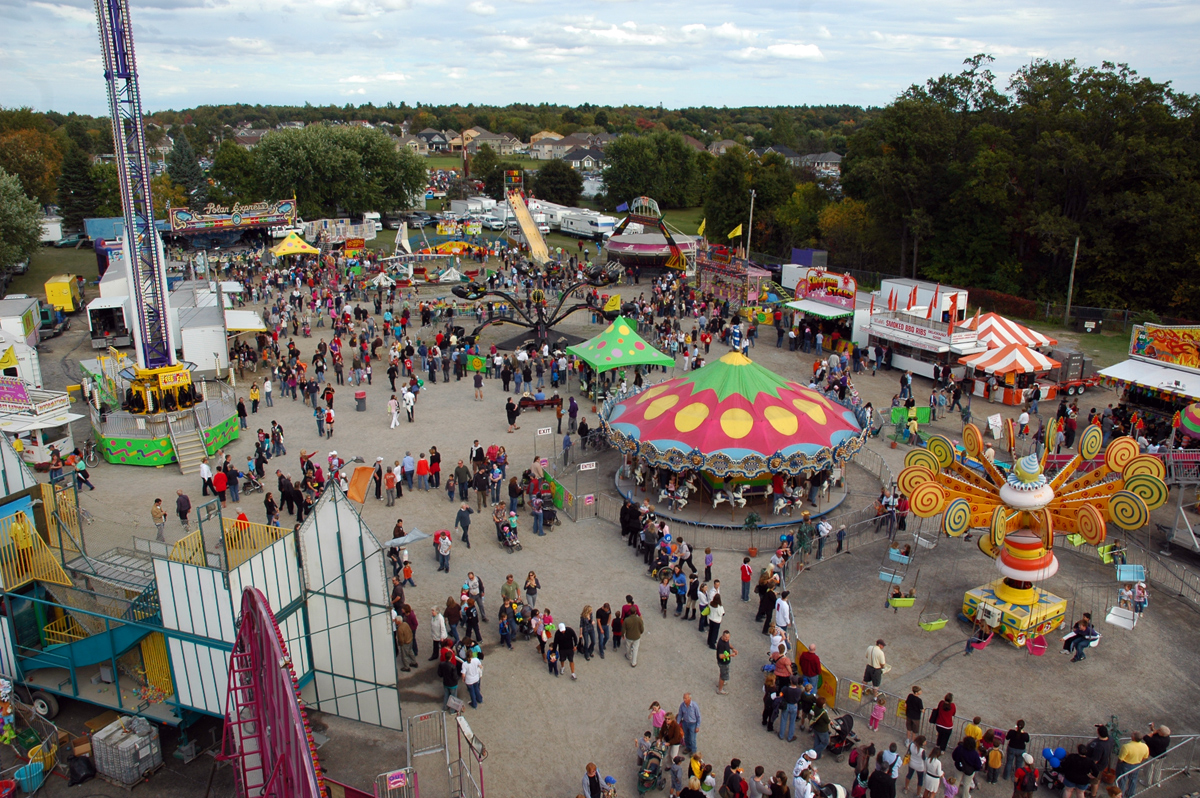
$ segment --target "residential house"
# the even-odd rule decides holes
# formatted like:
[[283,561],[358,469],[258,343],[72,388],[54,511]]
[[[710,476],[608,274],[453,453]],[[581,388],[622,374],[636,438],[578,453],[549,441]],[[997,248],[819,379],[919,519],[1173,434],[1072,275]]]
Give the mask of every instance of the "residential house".
[[353,126],[366,128],[370,129],[375,128],[373,124],[366,120],[353,120],[348,123],[349,126]]
[[704,144],[690,135],[684,134],[683,137],[685,142],[690,146],[696,150],[702,152],[706,150],[706,148]]
[[594,134],[590,134],[588,138],[591,144],[592,148],[603,150],[607,144],[616,139],[616,136],[606,132],[602,132]]
[[559,133],[547,130],[543,130],[530,137],[530,145],[534,144],[545,139],[560,139],[564,137]]
[[602,167],[604,155],[599,149],[576,147],[561,158],[576,170],[585,171],[591,171]]
[[504,157],[513,155],[521,143],[518,139],[510,134],[500,134],[485,132],[476,136],[466,145],[467,151],[473,154],[478,152],[479,148],[486,144],[497,154]]
[[431,128],[426,128],[415,135],[425,142],[430,153],[441,152],[446,152],[449,148],[449,138],[444,132],[435,130]]
[[248,150],[252,150],[269,131],[264,129],[244,128],[236,131],[233,137],[235,142],[239,145]]
[[430,151],[428,143],[423,139],[416,136],[404,135],[398,137],[392,136],[397,152],[406,147],[420,155],[428,155]]
[[801,156],[789,148],[783,145],[774,145],[767,147],[762,147],[754,148],[753,152],[759,156],[760,158],[769,153],[774,153],[782,156],[787,163],[791,166],[798,167],[801,165]]
[[842,156],[834,151],[805,155],[800,160],[801,165],[809,167],[821,175],[836,177],[840,176]]
[[707,151],[714,155],[719,156],[724,154],[729,150],[735,147],[741,146],[735,141],[728,139],[716,141],[707,146]]

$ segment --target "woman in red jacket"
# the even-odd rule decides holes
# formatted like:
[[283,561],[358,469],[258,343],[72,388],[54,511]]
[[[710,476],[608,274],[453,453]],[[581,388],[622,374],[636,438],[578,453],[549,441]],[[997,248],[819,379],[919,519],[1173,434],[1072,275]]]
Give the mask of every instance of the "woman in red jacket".
[[944,698],[931,713],[932,720],[937,730],[937,747],[944,751],[954,727],[956,710],[952,693],[947,693]]

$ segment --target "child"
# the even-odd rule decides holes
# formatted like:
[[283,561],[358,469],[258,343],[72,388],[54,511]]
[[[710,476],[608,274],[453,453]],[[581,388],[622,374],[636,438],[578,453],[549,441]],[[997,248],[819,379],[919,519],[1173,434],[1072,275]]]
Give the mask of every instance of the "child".
[[671,779],[670,798],[676,798],[682,790],[684,786],[684,757],[677,755],[674,758],[670,766]]
[[664,568],[664,572],[658,588],[659,598],[662,615],[665,618],[667,614],[667,607],[671,589],[671,576]]
[[993,746],[987,751],[986,758],[986,779],[988,783],[996,784],[1000,770],[1003,766],[1004,754],[998,746]]
[[956,798],[959,791],[957,784],[957,778],[952,776],[944,776],[944,792],[945,798]]
[[661,736],[661,729],[665,719],[666,713],[658,702],[654,700],[649,708],[649,718],[653,726],[655,739]]
[[507,610],[501,609],[499,616],[499,631],[501,643],[505,645],[510,651],[513,648],[511,640],[512,630],[512,626],[508,616]]
[[875,704],[872,708],[868,723],[869,728],[877,731],[886,714],[886,700],[885,696],[881,695],[877,697]]
[[652,745],[652,737],[650,731],[645,731],[642,736],[636,742],[636,753],[638,766],[642,767],[646,755]]
[[618,614],[614,613],[611,622],[611,626],[613,645],[613,650],[616,651],[620,649],[623,635],[623,622],[622,617]]
[[401,586],[408,585],[416,588],[415,582],[413,579],[413,569],[410,561],[406,560],[403,563],[403,567],[402,572],[403,578]]
[[711,570],[714,560],[711,547],[706,547],[705,552],[705,570],[704,581],[708,582],[712,581]]
[[555,645],[553,643],[548,647],[546,657],[548,665],[549,673],[557,677],[560,676],[558,664],[558,654]]

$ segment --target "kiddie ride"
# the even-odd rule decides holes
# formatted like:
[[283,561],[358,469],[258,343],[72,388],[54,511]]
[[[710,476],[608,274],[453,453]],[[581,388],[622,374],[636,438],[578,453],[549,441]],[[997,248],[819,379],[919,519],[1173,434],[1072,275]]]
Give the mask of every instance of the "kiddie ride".
[[911,512],[924,519],[943,514],[943,530],[955,538],[976,527],[987,530],[979,539],[980,550],[994,559],[1001,578],[966,592],[961,614],[981,631],[979,649],[997,635],[1016,646],[1045,651],[1045,635],[1062,626],[1068,601],[1035,585],[1057,573],[1059,563],[1053,552],[1055,535],[1065,535],[1068,543],[1098,545],[1105,542],[1107,520],[1130,532],[1147,524],[1150,511],[1162,506],[1168,497],[1164,466],[1158,458],[1140,454],[1137,443],[1128,437],[1114,439],[1106,448],[1101,466],[1077,475],[1075,471],[1098,456],[1103,438],[1099,426],[1090,426],[1081,437],[1080,451],[1048,481],[1043,471],[1045,461],[1032,454],[1017,461],[1007,477],[982,455],[983,440],[977,427],[968,423],[962,432],[965,455],[983,464],[985,479],[961,461],[953,443],[941,435],[932,436],[926,448],[909,452],[897,486],[910,497]]

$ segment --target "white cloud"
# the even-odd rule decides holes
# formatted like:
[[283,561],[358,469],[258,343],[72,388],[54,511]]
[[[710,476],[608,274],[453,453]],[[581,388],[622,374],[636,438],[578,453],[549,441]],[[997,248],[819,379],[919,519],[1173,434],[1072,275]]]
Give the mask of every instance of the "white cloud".
[[467,10],[474,14],[482,16],[490,16],[496,14],[496,7],[480,0],[476,0],[467,6]]

